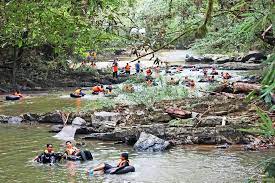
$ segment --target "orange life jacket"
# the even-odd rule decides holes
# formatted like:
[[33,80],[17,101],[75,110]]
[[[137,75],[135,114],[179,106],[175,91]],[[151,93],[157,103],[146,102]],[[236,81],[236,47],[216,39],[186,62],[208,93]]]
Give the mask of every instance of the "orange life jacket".
[[131,66],[130,65],[126,65],[125,69],[126,71],[130,71]]
[[103,90],[104,89],[99,86],[96,86],[91,89],[95,92],[102,92]]

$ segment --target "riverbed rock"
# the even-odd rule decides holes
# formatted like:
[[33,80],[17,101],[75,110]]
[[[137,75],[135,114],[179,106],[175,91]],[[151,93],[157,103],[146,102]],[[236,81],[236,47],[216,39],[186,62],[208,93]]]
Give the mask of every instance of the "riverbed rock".
[[48,113],[45,114],[41,116],[38,120],[39,122],[44,123],[62,123],[63,125],[64,121],[64,120],[62,116],[61,112],[57,111],[56,112]]
[[72,125],[79,126],[86,126],[86,121],[83,119],[79,117],[78,117],[74,118],[74,120],[72,121]]
[[27,113],[23,114],[23,119],[26,121],[37,121],[39,117],[39,115],[30,113]]
[[266,60],[267,58],[262,52],[256,51],[252,51],[250,52],[244,56],[242,57],[241,61],[244,62],[251,61],[255,63],[261,63],[262,60]]
[[50,132],[52,132],[57,133],[61,131],[64,126],[62,125],[55,125],[51,126]]
[[260,64],[250,64],[246,63],[234,62],[230,62],[223,64],[217,67],[220,69],[227,70],[258,70],[262,68],[263,66]]
[[137,142],[135,143],[134,148],[137,151],[151,151],[149,152],[163,151],[169,148],[170,147],[170,143],[169,142],[159,138],[151,134],[146,133],[142,132]]
[[186,57],[185,61],[187,62],[194,63],[203,63],[201,62],[208,63],[212,63],[214,61],[211,57],[205,56],[189,56],[191,57]]
[[200,123],[198,123],[197,127],[214,127],[222,124],[223,118],[224,117],[218,116],[208,116],[200,119]]
[[12,117],[4,115],[0,115],[0,123],[8,123],[8,120]]
[[8,124],[21,124],[21,123],[23,120],[23,118],[16,116],[17,117],[12,117],[8,119]]
[[93,118],[92,121],[92,126],[98,127],[102,126],[109,127],[107,126],[114,128],[117,124],[118,122],[121,118],[122,117],[120,113],[111,112],[107,112],[104,111],[100,112],[95,112],[92,118]]

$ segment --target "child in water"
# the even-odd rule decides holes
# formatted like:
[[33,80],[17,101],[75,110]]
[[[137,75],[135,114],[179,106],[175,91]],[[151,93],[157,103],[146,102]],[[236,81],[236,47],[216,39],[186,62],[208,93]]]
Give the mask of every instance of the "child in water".
[[95,173],[98,174],[103,174],[101,173],[110,174],[114,174],[118,171],[128,166],[129,166],[129,164],[128,153],[122,153],[120,156],[120,160],[117,166],[114,166],[116,167],[110,165],[106,163],[102,163],[95,167],[94,169],[90,170],[89,174],[92,175]]

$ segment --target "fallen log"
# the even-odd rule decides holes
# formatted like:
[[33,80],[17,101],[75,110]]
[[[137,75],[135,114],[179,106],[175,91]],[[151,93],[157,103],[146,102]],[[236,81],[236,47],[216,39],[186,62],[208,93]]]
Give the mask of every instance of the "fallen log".
[[248,93],[252,91],[254,91],[259,92],[261,87],[261,85],[259,84],[254,84],[239,82],[235,82],[234,84],[233,82],[233,87],[234,93]]
[[5,88],[0,88],[0,91],[6,93],[8,93],[8,90],[4,89]]
[[183,119],[191,118],[192,116],[192,112],[184,110],[182,110],[174,108],[168,108],[167,110],[166,108],[166,113],[168,113],[171,117]]

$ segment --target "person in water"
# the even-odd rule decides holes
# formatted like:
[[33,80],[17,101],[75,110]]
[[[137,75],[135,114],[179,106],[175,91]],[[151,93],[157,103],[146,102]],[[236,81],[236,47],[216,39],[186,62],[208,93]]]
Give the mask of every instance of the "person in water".
[[116,62],[113,66],[113,78],[117,78],[116,79],[118,78],[118,65]]
[[140,73],[140,61],[138,61],[135,65],[136,74]]
[[101,86],[96,86],[92,87],[92,94],[94,94],[95,95],[101,93],[99,92],[104,92],[104,88],[102,84]]
[[87,160],[86,157],[85,152],[82,151],[74,146],[73,146],[71,141],[66,141],[65,157],[66,158],[74,156],[76,157],[80,157],[83,158],[81,159],[85,161]]
[[82,92],[82,88],[79,88],[75,90],[74,93],[76,95],[81,96],[79,95],[83,96],[86,95]]
[[16,90],[13,95],[16,96],[17,96],[21,98],[24,96],[19,92],[21,91],[17,90]]
[[[47,163],[53,164],[54,163],[58,160],[57,155],[54,153],[53,146],[52,144],[46,144],[46,148],[43,153],[35,158],[35,162],[36,161],[40,163],[46,164]],[[61,159],[60,157],[59,161]]]
[[125,72],[127,76],[130,76],[130,71],[131,67],[128,62],[125,67]]
[[107,91],[106,94],[112,94],[113,87],[111,83],[110,85],[106,87]]
[[115,166],[111,166],[111,165],[106,163],[102,163],[97,166],[92,170],[90,172],[91,176],[94,173],[101,174],[99,173],[114,174],[118,171],[128,166],[130,166],[129,162],[128,153],[123,153],[120,155],[120,159],[118,165],[114,167]]

